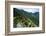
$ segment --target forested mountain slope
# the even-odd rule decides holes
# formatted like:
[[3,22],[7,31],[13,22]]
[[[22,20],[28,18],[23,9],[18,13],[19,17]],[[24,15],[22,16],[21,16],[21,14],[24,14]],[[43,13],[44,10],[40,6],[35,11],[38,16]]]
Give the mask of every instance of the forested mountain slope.
[[30,13],[21,9],[14,8],[13,11],[14,9],[13,13],[14,11],[13,15],[14,14],[13,18],[14,16],[14,27],[17,27],[18,26],[18,23],[21,23],[19,25],[21,25],[21,27],[38,27],[39,25],[39,12],[35,12],[35,13],[30,12]]

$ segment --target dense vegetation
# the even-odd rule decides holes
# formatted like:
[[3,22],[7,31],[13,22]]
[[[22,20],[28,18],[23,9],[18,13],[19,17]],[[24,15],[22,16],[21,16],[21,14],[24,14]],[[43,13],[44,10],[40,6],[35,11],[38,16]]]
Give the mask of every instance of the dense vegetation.
[[26,11],[15,8],[13,10],[14,14],[13,12],[14,16],[13,15],[14,20],[13,18],[14,23],[13,26],[16,27],[38,27],[39,25],[39,12],[31,13],[33,12],[30,13]]

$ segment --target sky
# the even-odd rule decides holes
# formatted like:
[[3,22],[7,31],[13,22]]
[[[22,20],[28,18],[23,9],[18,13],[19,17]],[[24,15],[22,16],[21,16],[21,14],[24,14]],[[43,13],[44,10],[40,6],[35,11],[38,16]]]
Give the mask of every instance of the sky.
[[17,8],[19,9],[23,9],[25,11],[35,13],[35,12],[39,12],[39,8]]

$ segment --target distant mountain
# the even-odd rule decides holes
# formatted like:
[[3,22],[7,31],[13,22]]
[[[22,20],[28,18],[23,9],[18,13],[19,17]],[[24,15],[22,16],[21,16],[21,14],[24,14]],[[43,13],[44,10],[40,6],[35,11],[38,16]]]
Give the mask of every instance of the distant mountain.
[[39,19],[39,12],[36,12],[31,14],[37,18],[35,19]]

